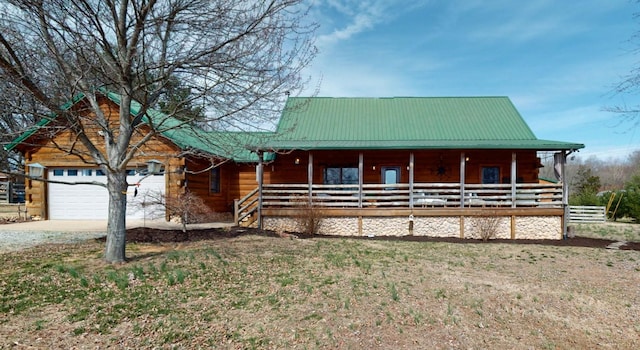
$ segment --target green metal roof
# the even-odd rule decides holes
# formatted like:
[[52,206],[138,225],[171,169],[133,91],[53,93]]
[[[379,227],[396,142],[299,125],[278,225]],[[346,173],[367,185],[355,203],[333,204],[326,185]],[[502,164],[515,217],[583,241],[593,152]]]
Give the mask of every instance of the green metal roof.
[[[10,151],[12,150],[27,139],[37,132],[37,131],[46,126],[56,118],[56,115],[53,114],[48,117],[46,117],[37,122],[36,124],[28,129],[10,143],[4,147],[5,150]],[[60,107],[62,111],[70,108],[84,98],[84,94],[78,94],[72,99]]]
[[[161,123],[160,130],[165,130],[160,133],[182,149],[193,149],[204,152],[211,155],[233,160],[237,162],[257,162],[257,155],[254,151],[267,140],[273,137],[274,133],[260,132],[205,131],[201,130],[175,118],[170,117],[163,113],[154,109],[147,109],[147,113],[142,120],[145,124],[153,121],[157,123]],[[131,102],[131,114],[135,116],[140,113],[142,106],[135,100]],[[105,95],[116,104],[120,105],[120,95],[112,92],[105,92]],[[273,159],[273,154],[265,154],[263,159],[268,160]]]
[[[257,154],[252,151],[273,137],[274,133],[260,132],[238,132],[204,131],[193,128],[177,119],[168,116],[159,111],[152,109],[148,109],[146,114],[142,119],[143,124],[150,121],[161,122],[161,134],[182,149],[194,149],[211,155],[229,159],[239,162],[258,162]],[[44,118],[3,148],[9,151],[13,149],[53,121],[55,116],[48,118]],[[118,94],[102,89],[97,90],[120,107],[121,98]],[[79,94],[71,101],[60,107],[65,111],[84,98],[84,94]],[[130,111],[131,116],[137,116],[143,106],[136,101],[132,101]],[[272,160],[274,155],[270,153],[264,153],[264,160]]]
[[406,97],[384,98],[347,98],[297,97],[288,99],[278,127],[278,137],[268,143],[274,149],[479,149],[515,149],[560,150],[585,148],[583,144],[541,140],[537,139],[508,97]]
[[[572,150],[584,148],[583,144],[537,139],[531,130],[507,97],[407,97],[385,98],[341,98],[297,97],[288,99],[276,132],[207,132],[189,126],[156,110],[148,109],[142,122],[163,121],[162,134],[182,149],[194,149],[216,156],[232,159],[237,162],[257,162],[256,150],[271,151],[301,149],[511,149],[546,150]],[[45,118],[4,148],[10,151],[56,118]],[[110,100],[120,106],[120,96],[116,93],[100,90]],[[133,100],[130,112],[134,117],[140,113],[141,105]],[[62,108],[69,108],[82,99],[81,94]],[[273,160],[273,153],[265,153],[265,160]]]

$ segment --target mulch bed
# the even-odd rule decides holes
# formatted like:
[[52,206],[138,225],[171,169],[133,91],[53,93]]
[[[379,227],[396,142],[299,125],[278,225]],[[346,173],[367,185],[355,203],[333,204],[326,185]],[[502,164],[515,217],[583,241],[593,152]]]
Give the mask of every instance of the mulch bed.
[[[189,230],[185,233],[180,230],[168,230],[148,228],[135,228],[127,230],[127,241],[142,243],[166,243],[189,242],[230,238],[246,235],[256,235],[272,237],[278,236],[275,232],[253,228],[233,227],[229,228],[205,229]],[[532,244],[554,246],[569,246],[582,247],[605,248],[616,241],[611,240],[580,237],[569,238],[562,240],[530,240],[518,239],[514,240],[504,239],[493,239],[485,242],[481,240],[453,238],[443,238],[415,236],[391,237],[387,236],[365,237],[353,237],[310,235],[295,235],[299,238],[355,239],[376,240],[410,241],[425,242],[444,242],[466,244],[494,244],[498,243],[511,244]],[[640,242],[629,242],[618,249],[640,251]]]

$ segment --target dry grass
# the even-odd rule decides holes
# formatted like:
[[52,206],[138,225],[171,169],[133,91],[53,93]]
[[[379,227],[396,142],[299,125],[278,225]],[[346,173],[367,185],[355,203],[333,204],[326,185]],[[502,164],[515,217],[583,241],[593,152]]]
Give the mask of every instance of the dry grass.
[[20,345],[47,348],[97,347],[150,348],[332,348],[351,349],[374,348],[463,348],[467,349],[528,348],[634,348],[640,336],[637,317],[640,313],[640,253],[636,251],[613,251],[604,249],[504,244],[459,244],[424,242],[400,242],[318,238],[301,240],[256,236],[239,237],[180,244],[129,244],[130,264],[109,267],[99,261],[103,245],[93,242],[79,245],[51,246],[0,255],[1,273],[0,348]]
[[607,222],[605,223],[591,223],[573,224],[575,229],[576,235],[586,237],[604,239],[620,240],[634,242],[640,242],[640,224],[632,224],[620,222]]

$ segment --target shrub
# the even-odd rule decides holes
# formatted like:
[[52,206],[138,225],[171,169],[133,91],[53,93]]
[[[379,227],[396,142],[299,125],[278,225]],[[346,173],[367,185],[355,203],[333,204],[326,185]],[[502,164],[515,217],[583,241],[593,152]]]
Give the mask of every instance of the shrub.
[[298,214],[295,216],[297,224],[301,231],[301,233],[312,235],[317,234],[322,220],[324,216],[322,210],[316,207],[309,201],[309,197],[301,197],[295,200],[297,202],[296,209],[298,209]]
[[501,219],[499,216],[492,215],[475,217],[473,223],[481,239],[485,242],[496,237],[498,229]]
[[221,218],[221,216],[216,214],[213,210],[209,208],[203,200],[195,194],[188,190],[176,197],[165,196],[165,194],[158,191],[152,191],[146,194],[146,205],[159,205],[165,209],[171,219],[178,219],[182,224],[182,231],[186,232],[186,224],[211,222]]

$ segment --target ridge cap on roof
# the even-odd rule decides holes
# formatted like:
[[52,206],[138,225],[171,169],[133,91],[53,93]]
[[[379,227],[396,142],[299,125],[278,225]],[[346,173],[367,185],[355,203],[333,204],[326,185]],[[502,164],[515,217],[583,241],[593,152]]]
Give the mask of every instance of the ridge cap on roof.
[[510,99],[509,96],[503,95],[473,95],[469,96],[355,96],[351,97],[345,96],[298,96],[290,97],[287,99],[482,99],[497,98]]

